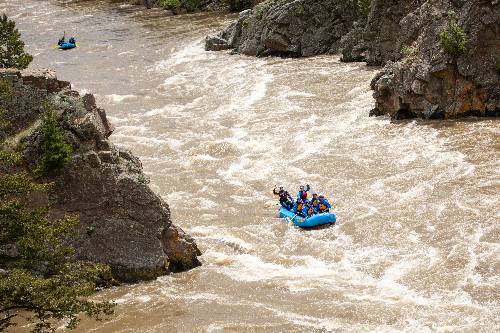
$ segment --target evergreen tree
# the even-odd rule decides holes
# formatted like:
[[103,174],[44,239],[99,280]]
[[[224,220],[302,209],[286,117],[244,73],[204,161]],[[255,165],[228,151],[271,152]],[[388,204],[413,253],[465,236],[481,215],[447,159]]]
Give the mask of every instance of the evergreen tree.
[[26,69],[31,62],[33,58],[30,54],[24,52],[24,44],[18,31],[15,27],[14,21],[9,20],[7,16],[4,13],[0,18],[0,68],[11,68]]
[[[96,319],[113,312],[113,304],[109,302],[93,302],[88,299],[105,280],[110,278],[109,267],[90,263],[75,261],[74,250],[62,242],[69,237],[78,221],[78,217],[70,216],[60,219],[48,219],[49,207],[36,207],[30,200],[30,194],[46,191],[51,187],[47,184],[39,184],[23,169],[21,154],[14,152],[0,140],[0,332],[15,325],[15,320],[20,317],[34,322],[33,332],[53,332],[58,325],[57,320],[65,320],[69,329],[77,326],[81,312]],[[0,99],[9,98],[7,89],[1,94]],[[57,133],[52,135],[58,137]]]
[[440,34],[440,45],[443,50],[455,60],[461,56],[466,53],[467,47],[467,36],[462,28],[456,21],[453,16],[453,14],[449,14],[448,23],[446,27]]
[[70,161],[71,157],[72,149],[71,145],[67,144],[59,127],[56,113],[51,108],[50,103],[45,103],[45,113],[43,117],[43,136],[42,151],[43,153],[41,161],[37,170],[41,175],[49,175],[54,173]]

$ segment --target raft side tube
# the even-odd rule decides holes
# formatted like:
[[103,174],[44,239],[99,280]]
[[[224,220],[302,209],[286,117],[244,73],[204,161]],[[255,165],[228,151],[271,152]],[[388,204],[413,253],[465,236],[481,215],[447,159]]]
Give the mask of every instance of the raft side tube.
[[60,46],[59,44],[59,49],[65,50],[70,49],[77,47],[76,43],[63,42]]
[[281,206],[279,213],[280,218],[283,218],[291,221],[295,225],[302,228],[309,228],[318,226],[332,223],[335,224],[336,222],[336,216],[332,213],[323,213],[314,215],[310,217],[306,218],[299,216]]

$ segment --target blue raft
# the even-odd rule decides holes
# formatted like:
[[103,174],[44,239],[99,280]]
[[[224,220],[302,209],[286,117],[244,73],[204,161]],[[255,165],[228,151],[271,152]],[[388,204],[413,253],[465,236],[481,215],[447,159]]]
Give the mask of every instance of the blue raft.
[[284,218],[292,221],[294,225],[303,228],[309,228],[327,224],[334,223],[336,222],[336,216],[332,213],[323,213],[314,215],[310,217],[306,218],[299,216],[288,210],[283,207],[281,207],[279,212],[280,218]]
[[70,49],[77,47],[76,43],[70,43],[66,41],[64,42],[59,45],[59,49],[65,50]]

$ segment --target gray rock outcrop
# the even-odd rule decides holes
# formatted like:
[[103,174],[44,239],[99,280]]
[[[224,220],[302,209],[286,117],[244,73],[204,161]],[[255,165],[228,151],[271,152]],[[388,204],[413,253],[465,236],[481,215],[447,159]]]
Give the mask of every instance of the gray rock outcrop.
[[407,39],[412,37],[415,32],[401,26],[400,22],[409,13],[417,9],[423,1],[419,0],[372,0],[369,14],[367,18],[360,17],[359,21],[356,24],[356,28],[342,39],[341,46],[342,59],[345,61],[366,61],[368,65],[374,65],[379,66],[384,64],[388,61],[395,61],[401,58],[401,49]]
[[268,0],[259,4],[252,9],[240,13],[239,19],[217,35],[206,37],[206,50],[234,49],[241,53],[254,56],[276,55],[287,56],[309,56],[326,53],[332,53],[337,51],[341,37],[350,31],[357,16],[354,3],[350,1],[326,0]]
[[[371,115],[388,115],[396,119],[412,118],[417,117],[431,119],[456,118],[468,116],[500,116],[500,110],[500,5],[498,1],[475,0],[471,1],[458,1],[441,0],[437,1],[422,1],[416,9],[411,8],[399,21],[390,28],[394,37],[384,46],[379,43],[368,44],[367,60],[374,63],[387,63],[381,74],[372,81],[376,106]],[[450,14],[467,35],[466,52],[457,58],[451,57],[440,47],[440,33],[447,27]],[[375,21],[379,19],[372,10],[370,21]],[[393,7],[384,7],[388,10]]]
[[185,270],[201,265],[197,257],[201,254],[194,241],[179,228],[172,224],[168,205],[148,187],[140,160],[129,151],[114,145],[108,139],[113,129],[104,111],[96,106],[94,96],[89,94],[81,97],[77,91],[72,91],[70,83],[58,80],[52,71],[22,72],[11,70],[0,70],[0,80],[7,81],[12,90],[12,99],[6,104],[9,126],[2,136],[23,142],[27,167],[34,167],[40,157],[41,131],[39,118],[43,110],[43,102],[48,100],[57,114],[67,142],[73,146],[72,161],[55,176],[46,180],[54,182],[55,186],[50,193],[51,213],[55,218],[67,214],[78,214],[80,219],[75,236],[71,241],[79,259],[108,264],[117,278],[126,282],[151,279],[172,272]]

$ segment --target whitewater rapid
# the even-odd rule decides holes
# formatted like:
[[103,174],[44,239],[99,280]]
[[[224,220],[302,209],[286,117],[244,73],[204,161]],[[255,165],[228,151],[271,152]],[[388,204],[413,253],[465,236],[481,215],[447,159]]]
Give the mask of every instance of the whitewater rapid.
[[[57,68],[59,78],[71,81],[78,91],[94,93],[116,128],[111,138],[114,143],[125,146],[141,158],[153,189],[170,204],[173,220],[195,238],[203,253],[203,266],[192,271],[160,278],[156,281],[106,290],[96,297],[117,301],[117,313],[109,322],[84,321],[76,332],[491,332],[500,331],[499,194],[499,122],[491,119],[430,122],[416,121],[398,122],[367,116],[373,104],[370,80],[378,70],[360,63],[342,64],[336,55],[302,59],[256,58],[203,51],[204,36],[223,27],[233,16],[202,14],[171,17],[158,10],[145,11],[133,6],[112,4],[105,1],[0,1],[0,10],[15,20],[34,59],[34,66]],[[283,185],[293,193],[304,182],[336,202],[337,226],[304,232],[277,218],[276,198],[270,193],[275,185]],[[76,35],[82,46],[70,52],[60,52],[50,47],[63,31]]]

